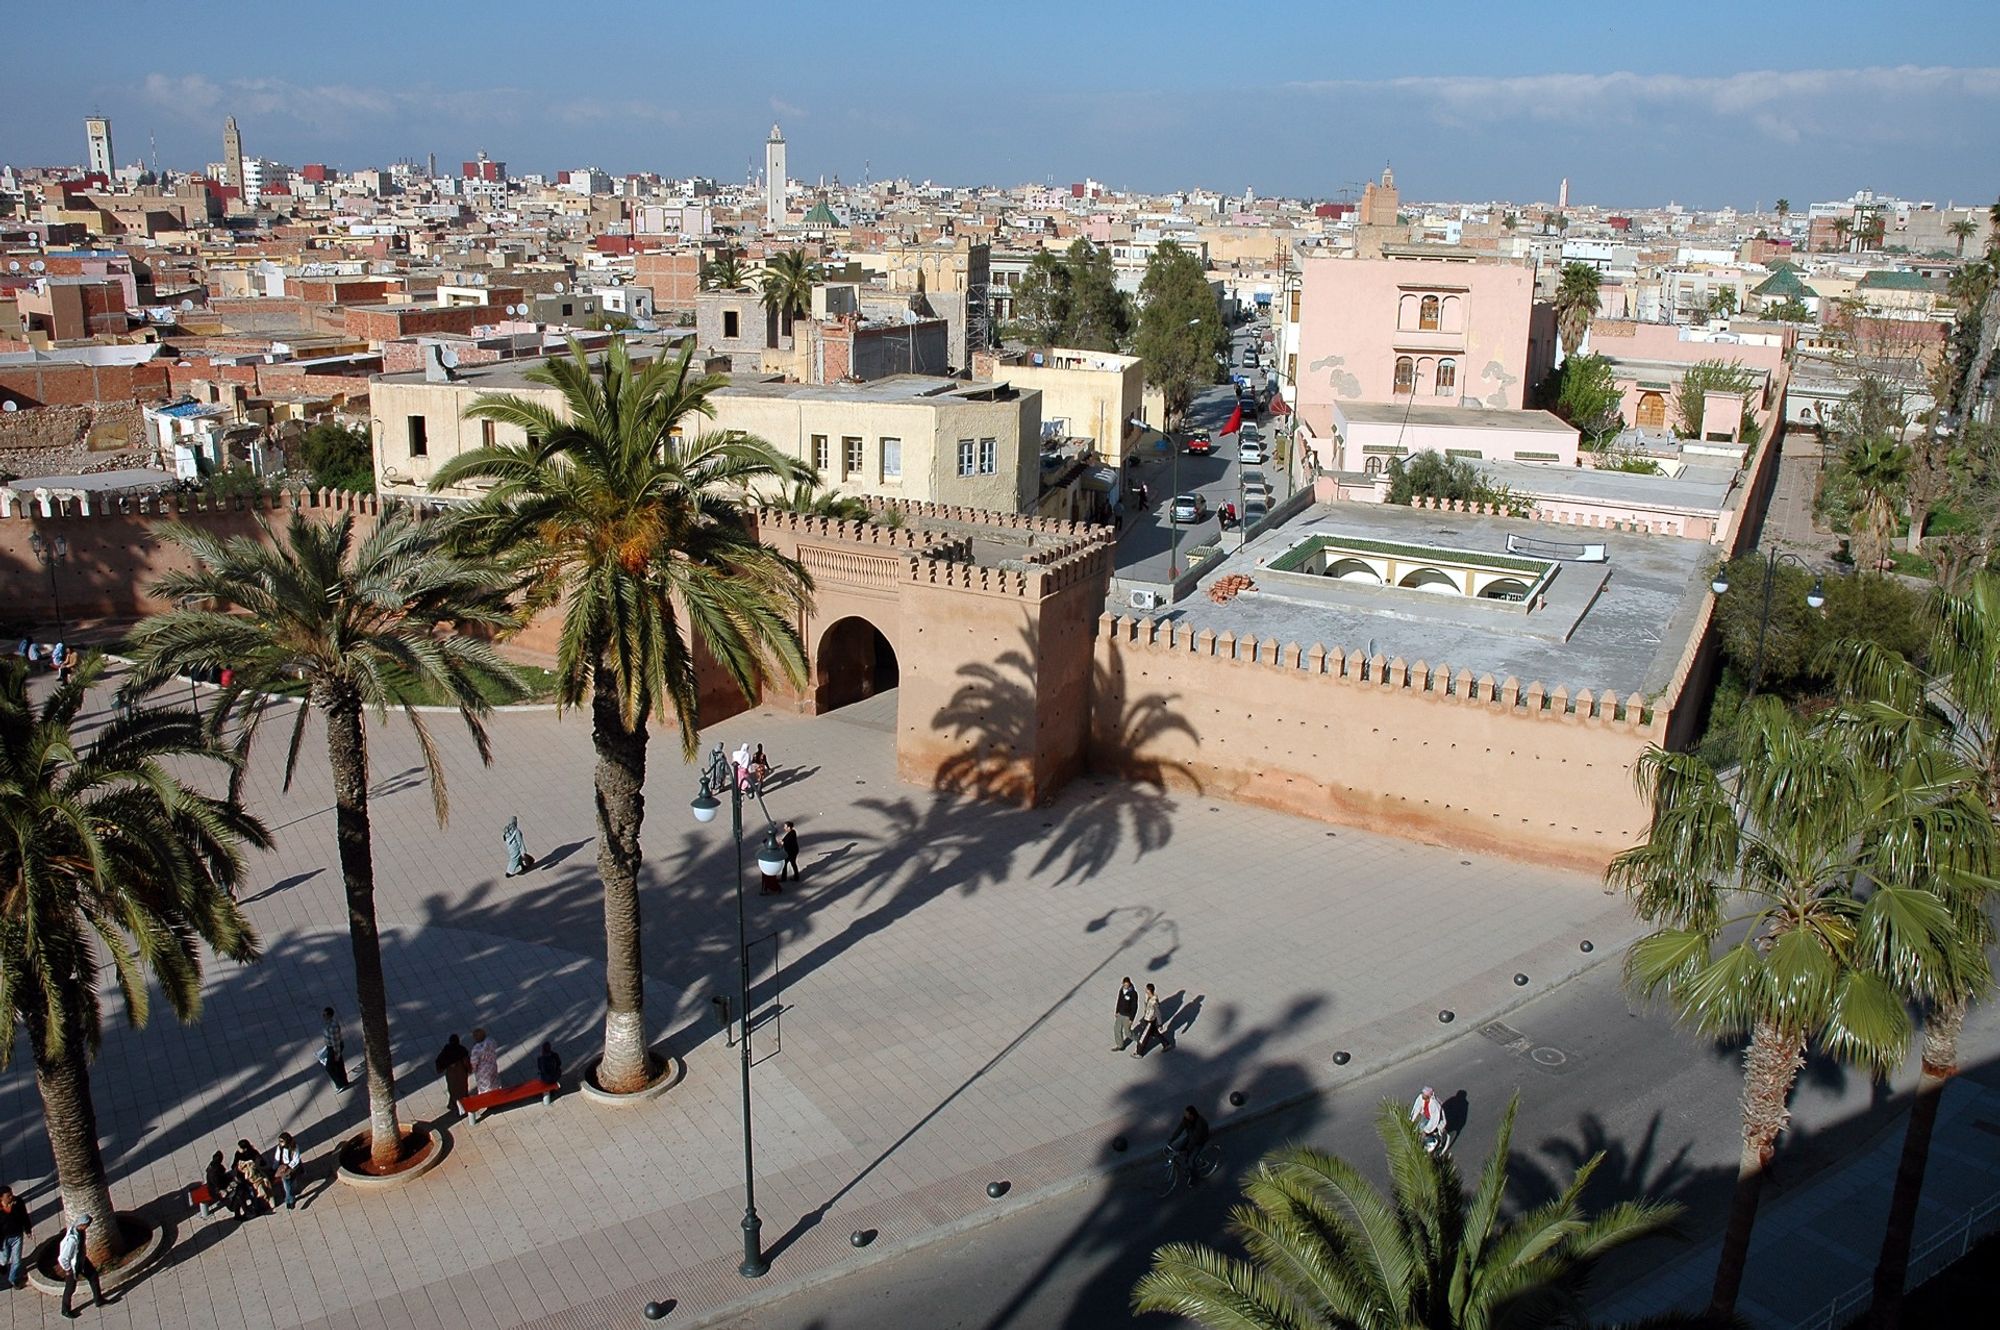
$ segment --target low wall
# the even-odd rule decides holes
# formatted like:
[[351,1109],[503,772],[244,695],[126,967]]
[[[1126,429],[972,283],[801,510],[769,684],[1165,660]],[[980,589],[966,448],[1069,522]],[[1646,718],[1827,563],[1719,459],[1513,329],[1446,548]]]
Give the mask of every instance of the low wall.
[[1558,688],[1324,648],[1190,632],[1176,625],[1107,615],[1099,620],[1095,645],[1090,763],[1099,770],[1408,838],[1593,871],[1644,836],[1648,809],[1633,785],[1632,768],[1640,753],[1665,735],[1666,718],[1645,699]]

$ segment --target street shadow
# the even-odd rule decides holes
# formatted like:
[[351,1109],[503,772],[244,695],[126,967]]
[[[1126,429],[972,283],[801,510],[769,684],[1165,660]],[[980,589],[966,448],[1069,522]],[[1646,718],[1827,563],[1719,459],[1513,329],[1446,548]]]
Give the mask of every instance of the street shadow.
[[537,860],[537,869],[546,869],[555,867],[563,863],[580,850],[594,843],[594,837],[571,841],[559,846],[544,857]]
[[281,893],[313,879],[326,870],[322,868],[315,868],[305,872],[294,874],[279,880],[263,890],[240,900],[238,905],[247,905]]
[[779,791],[804,783],[820,772],[820,766],[800,767],[774,768],[763,782],[761,788],[763,793],[767,794]]

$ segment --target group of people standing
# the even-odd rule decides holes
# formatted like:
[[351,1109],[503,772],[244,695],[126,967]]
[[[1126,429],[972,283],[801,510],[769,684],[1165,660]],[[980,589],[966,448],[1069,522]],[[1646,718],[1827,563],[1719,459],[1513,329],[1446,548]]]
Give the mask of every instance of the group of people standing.
[[[463,1100],[473,1095],[489,1093],[500,1088],[499,1045],[483,1026],[472,1030],[473,1044],[468,1048],[456,1033],[451,1034],[434,1061],[435,1069],[444,1077],[448,1095],[447,1113],[459,1112]],[[537,1079],[553,1087],[560,1087],[563,1064],[551,1041],[544,1041],[536,1059]],[[544,1095],[545,1100],[553,1098],[556,1091],[552,1089]]]
[[296,1182],[303,1158],[293,1135],[284,1131],[268,1153],[261,1152],[247,1139],[240,1139],[234,1157],[226,1165],[224,1153],[218,1149],[211,1157],[204,1176],[210,1208],[227,1208],[239,1222],[259,1213],[274,1213],[281,1197],[285,1210],[296,1208]]
[[1161,1025],[1160,1002],[1153,983],[1145,984],[1143,996],[1135,988],[1131,978],[1122,978],[1114,1009],[1114,1051],[1123,1051],[1130,1045],[1132,1058],[1142,1058],[1151,1040],[1159,1038],[1163,1047],[1172,1047]]

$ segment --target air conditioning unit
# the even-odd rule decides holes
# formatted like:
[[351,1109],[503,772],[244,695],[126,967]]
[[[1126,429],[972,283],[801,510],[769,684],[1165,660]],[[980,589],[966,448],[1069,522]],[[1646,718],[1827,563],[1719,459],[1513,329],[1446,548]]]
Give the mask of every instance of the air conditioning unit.
[[1135,588],[1128,592],[1128,606],[1133,609],[1150,611],[1156,609],[1159,603],[1159,593],[1153,589]]

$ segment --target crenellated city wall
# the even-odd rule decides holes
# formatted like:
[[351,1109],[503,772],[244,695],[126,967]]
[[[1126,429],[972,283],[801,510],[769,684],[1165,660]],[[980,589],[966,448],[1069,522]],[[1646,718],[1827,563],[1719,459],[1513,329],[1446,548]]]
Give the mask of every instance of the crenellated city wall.
[[1664,739],[1671,701],[1495,677],[1475,670],[1324,647],[1190,631],[1178,624],[1105,615],[1097,623],[1090,760],[1096,769],[1399,836],[1595,871],[1643,835],[1648,810],[1633,785],[1632,766],[1648,745]]

